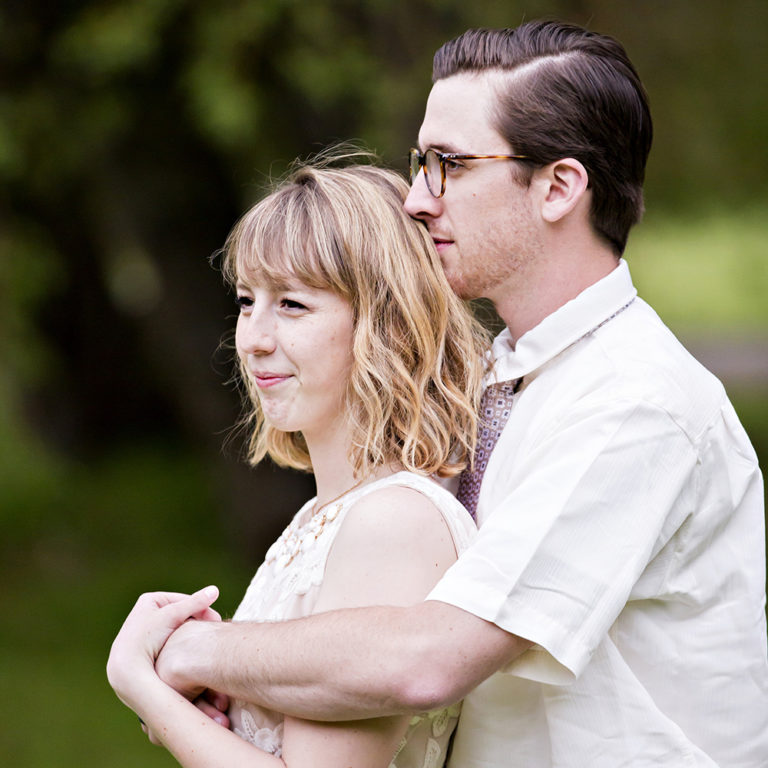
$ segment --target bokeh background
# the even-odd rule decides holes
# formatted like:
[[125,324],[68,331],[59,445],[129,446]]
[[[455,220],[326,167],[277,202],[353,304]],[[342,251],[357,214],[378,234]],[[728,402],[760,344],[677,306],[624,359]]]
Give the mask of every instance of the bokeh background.
[[768,4],[761,0],[564,0],[553,2],[474,0],[322,0],[4,0],[0,6],[0,678],[0,761],[13,766],[169,766],[174,761],[142,738],[134,717],[118,703],[105,682],[104,665],[111,640],[139,591],[161,587],[188,591],[212,582],[221,585],[221,612],[230,615],[264,550],[313,487],[307,477],[270,468],[246,469],[237,437],[227,439],[239,411],[227,339],[235,309],[210,261],[238,216],[297,155],[304,157],[337,140],[355,139],[378,151],[387,164],[401,168],[419,129],[435,47],[471,26],[511,26],[542,15],[579,23],[622,39],[648,88],[657,131],[648,172],[646,218],[631,238],[628,256],[639,289],[697,356],[723,379],[763,461],[768,454],[768,216]]

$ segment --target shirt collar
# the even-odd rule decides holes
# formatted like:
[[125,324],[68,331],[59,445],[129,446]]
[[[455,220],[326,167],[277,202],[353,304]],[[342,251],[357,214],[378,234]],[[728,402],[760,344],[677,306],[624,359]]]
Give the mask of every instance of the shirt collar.
[[514,346],[510,331],[505,328],[494,340],[492,350],[494,369],[491,375],[491,381],[503,381],[528,375],[552,359],[568,347],[577,342],[626,306],[637,294],[625,260],[621,259],[617,267],[605,277],[587,288],[574,298],[562,306],[520,337]]

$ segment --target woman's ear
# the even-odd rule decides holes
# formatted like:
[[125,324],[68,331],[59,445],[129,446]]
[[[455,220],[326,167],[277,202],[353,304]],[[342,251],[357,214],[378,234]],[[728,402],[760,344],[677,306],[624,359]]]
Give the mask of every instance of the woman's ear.
[[557,222],[569,214],[584,200],[589,181],[587,172],[582,163],[573,158],[563,158],[541,168],[537,173],[542,184],[541,213],[544,220],[550,223]]

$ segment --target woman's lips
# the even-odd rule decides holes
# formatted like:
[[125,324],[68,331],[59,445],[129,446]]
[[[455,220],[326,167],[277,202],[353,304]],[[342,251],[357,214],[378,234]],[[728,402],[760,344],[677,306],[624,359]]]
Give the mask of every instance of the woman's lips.
[[269,372],[252,372],[252,375],[258,387],[263,389],[275,386],[287,380],[292,375]]

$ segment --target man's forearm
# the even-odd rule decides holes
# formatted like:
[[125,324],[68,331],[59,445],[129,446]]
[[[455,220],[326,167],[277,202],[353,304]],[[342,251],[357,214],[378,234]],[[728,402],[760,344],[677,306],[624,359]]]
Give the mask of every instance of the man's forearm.
[[430,710],[459,700],[474,686],[527,647],[527,643],[450,605],[429,602],[407,608],[379,607],[335,611],[289,622],[268,623],[232,622],[222,624],[189,623],[172,636],[158,661],[158,673],[170,684],[190,693],[207,687],[294,716],[319,720],[343,720]]
[[[193,694],[207,687],[290,715],[320,720],[342,720],[406,712],[407,704],[396,694],[398,682],[387,669],[387,660],[397,656],[387,648],[396,614],[407,609],[387,608],[336,611],[288,622],[263,623],[253,622],[197,623],[185,625],[168,643],[158,660],[158,672],[163,679],[174,687]],[[384,625],[384,632],[377,631],[374,625]]]

